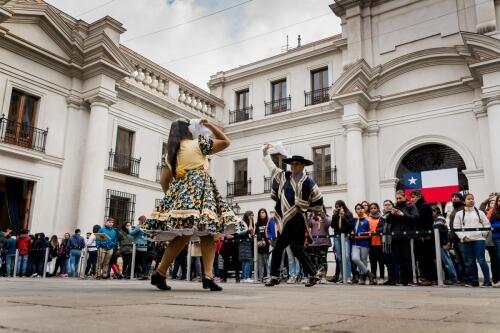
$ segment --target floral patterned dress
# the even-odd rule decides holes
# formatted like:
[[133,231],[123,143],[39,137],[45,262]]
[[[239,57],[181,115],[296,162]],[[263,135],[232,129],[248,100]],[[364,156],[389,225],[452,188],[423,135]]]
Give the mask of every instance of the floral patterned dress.
[[158,210],[152,213],[151,217],[147,222],[147,228],[153,232],[156,240],[170,240],[181,235],[189,235],[197,237],[206,235],[231,234],[238,231],[238,222],[234,213],[221,196],[212,177],[208,173],[208,160],[207,156],[212,152],[213,141],[202,136],[196,140],[182,140],[178,154],[177,161],[176,174],[171,182]]

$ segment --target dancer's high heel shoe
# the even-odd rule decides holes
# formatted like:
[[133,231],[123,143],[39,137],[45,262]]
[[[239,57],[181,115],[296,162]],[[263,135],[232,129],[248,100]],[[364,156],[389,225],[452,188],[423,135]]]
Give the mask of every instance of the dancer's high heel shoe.
[[218,285],[214,282],[213,278],[203,277],[202,279],[202,283],[203,289],[210,289],[210,291],[221,291],[224,289]]
[[166,278],[162,276],[157,272],[155,271],[151,276],[151,284],[156,286],[158,289],[167,291],[172,289],[171,288],[171,287],[166,284]]

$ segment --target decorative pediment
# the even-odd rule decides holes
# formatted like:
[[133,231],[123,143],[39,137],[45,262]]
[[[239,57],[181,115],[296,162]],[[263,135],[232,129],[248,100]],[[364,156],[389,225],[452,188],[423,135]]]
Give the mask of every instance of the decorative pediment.
[[377,75],[378,71],[371,68],[365,60],[362,59],[347,67],[341,76],[332,86],[330,90],[330,96],[340,95],[360,91],[367,92],[372,81]]
[[[131,64],[121,53],[119,47],[119,34],[125,31],[119,22],[107,16],[91,24],[73,18],[61,12],[54,7],[42,1],[34,0],[13,0],[6,3],[0,8],[11,15],[1,23],[0,29],[4,31],[2,44],[8,43],[12,44],[11,50],[27,55],[29,51],[37,53],[36,58],[46,62],[50,66],[64,72],[70,70],[77,75],[88,71],[89,67],[96,69],[100,66],[106,67],[107,73],[118,78],[126,76],[134,70]],[[110,30],[115,30],[111,35],[107,34]]]

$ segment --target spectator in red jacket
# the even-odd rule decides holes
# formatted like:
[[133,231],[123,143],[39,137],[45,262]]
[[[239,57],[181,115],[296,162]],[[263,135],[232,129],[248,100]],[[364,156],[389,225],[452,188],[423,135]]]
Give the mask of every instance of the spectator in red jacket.
[[19,277],[26,276],[27,267],[28,261],[28,256],[31,245],[31,239],[28,234],[30,230],[26,230],[22,229],[20,233],[16,240],[17,249],[19,253],[17,267],[17,272]]

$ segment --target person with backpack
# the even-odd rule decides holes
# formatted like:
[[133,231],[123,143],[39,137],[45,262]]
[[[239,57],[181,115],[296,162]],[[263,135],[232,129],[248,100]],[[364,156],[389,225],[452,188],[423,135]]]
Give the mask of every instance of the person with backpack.
[[80,229],[75,229],[75,233],[70,238],[67,245],[69,249],[70,259],[70,263],[71,275],[73,278],[77,277],[77,273],[79,262],[81,257],[82,251],[85,247],[85,239],[80,235],[81,231]]
[[464,209],[456,214],[453,223],[456,234],[461,241],[463,245],[466,267],[468,277],[466,286],[478,287],[479,283],[476,260],[479,263],[484,277],[483,287],[491,286],[490,273],[488,265],[485,258],[485,241],[489,231],[460,231],[461,229],[470,228],[490,228],[491,226],[485,214],[475,207],[474,195],[471,193],[467,193],[464,198],[465,205]]
[[439,230],[440,247],[442,266],[445,267],[447,280],[444,281],[444,284],[449,285],[458,285],[457,274],[451,258],[449,253],[450,245],[450,241],[448,228],[446,220],[441,213],[441,209],[436,206],[432,207],[434,222],[433,227]]

